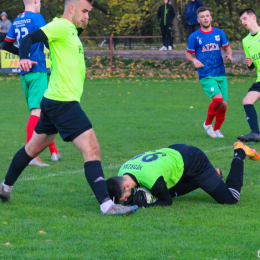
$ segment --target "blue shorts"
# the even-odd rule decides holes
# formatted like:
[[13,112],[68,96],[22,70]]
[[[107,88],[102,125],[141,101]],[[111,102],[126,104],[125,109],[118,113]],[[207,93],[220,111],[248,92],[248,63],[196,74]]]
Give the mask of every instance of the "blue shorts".
[[38,134],[44,134],[48,135],[55,134],[59,133],[62,139],[67,142],[73,141],[77,137],[86,131],[92,128],[92,124],[80,106],[79,102],[75,101],[64,102],[52,100],[43,97],[41,103],[41,114],[38,122],[35,128],[35,132]]

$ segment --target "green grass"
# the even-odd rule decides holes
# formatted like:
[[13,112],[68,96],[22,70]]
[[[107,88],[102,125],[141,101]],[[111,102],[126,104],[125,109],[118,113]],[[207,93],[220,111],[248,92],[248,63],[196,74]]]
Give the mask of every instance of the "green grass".
[[[135,259],[232,260],[257,259],[257,252],[260,248],[259,237],[259,207],[260,185],[259,162],[246,161],[245,165],[244,184],[239,202],[236,206],[219,205],[201,189],[174,200],[172,207],[140,209],[134,214],[126,217],[108,217],[100,214],[98,205],[84,177],[82,156],[71,143],[64,143],[58,135],[56,142],[62,157],[61,161],[52,163],[48,149],[41,154],[42,161],[52,164],[49,168],[26,168],[13,190],[11,204],[0,204],[0,251],[1,259],[111,259]],[[176,143],[184,143],[197,146],[205,151],[214,166],[222,169],[227,177],[233,154],[232,147],[237,135],[248,133],[249,131],[241,101],[255,78],[229,78],[229,104],[225,122],[223,126],[224,139],[212,139],[208,137],[202,127],[210,100],[205,95],[198,80],[191,81],[151,79],[113,79],[104,79],[86,80],[84,92],[81,104],[92,123],[100,144],[102,153],[102,163],[106,177],[116,175],[119,167],[127,160],[142,152],[160,148]],[[13,155],[25,142],[27,121],[29,116],[19,77],[0,77],[0,134],[0,181],[4,178]],[[259,149],[259,143],[251,146]],[[11,246],[6,246],[5,242],[10,242]],[[42,235],[39,231],[47,232]]]

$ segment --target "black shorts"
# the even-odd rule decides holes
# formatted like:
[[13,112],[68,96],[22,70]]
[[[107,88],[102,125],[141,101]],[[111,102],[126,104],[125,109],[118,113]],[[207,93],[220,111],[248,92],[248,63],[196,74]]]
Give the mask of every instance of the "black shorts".
[[222,179],[212,165],[207,157],[199,148],[182,144],[175,144],[168,147],[178,151],[182,155],[184,163],[184,171],[182,176],[179,182],[192,182],[198,184],[200,188],[201,188],[208,193],[216,189],[222,181]]
[[41,114],[38,122],[35,128],[35,132],[38,134],[44,134],[48,135],[55,134],[59,133],[62,139],[68,142],[73,140],[84,132],[92,128],[91,122],[90,121],[84,112],[81,108],[79,102],[76,101],[64,102],[52,100],[43,97],[41,104]]
[[252,88],[249,88],[248,92],[255,91],[260,92],[260,82],[258,82],[254,83],[251,87]]

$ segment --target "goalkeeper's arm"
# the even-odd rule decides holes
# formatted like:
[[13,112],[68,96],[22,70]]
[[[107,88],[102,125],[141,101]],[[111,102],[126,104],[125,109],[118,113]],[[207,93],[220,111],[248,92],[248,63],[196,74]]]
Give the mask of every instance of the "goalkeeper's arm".
[[151,192],[153,196],[157,197],[157,201],[153,203],[147,203],[146,199],[145,192],[141,190],[137,191],[136,194],[132,195],[128,200],[125,205],[137,205],[141,207],[147,208],[157,206],[168,206],[172,205],[172,198],[164,180],[162,176],[157,179],[157,180],[151,189]]

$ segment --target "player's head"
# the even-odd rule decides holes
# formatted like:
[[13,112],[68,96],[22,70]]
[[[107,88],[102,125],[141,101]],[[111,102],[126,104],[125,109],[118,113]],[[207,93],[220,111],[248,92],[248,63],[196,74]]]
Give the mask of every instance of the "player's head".
[[23,0],[24,4],[26,8],[30,7],[33,8],[33,9],[35,13],[40,13],[41,7],[41,0]]
[[77,28],[81,28],[84,24],[86,26],[88,22],[89,16],[89,12],[93,9],[92,5],[94,1],[92,0],[65,0],[65,13],[70,17],[72,22]]
[[3,20],[4,22],[7,18],[7,16],[6,12],[2,12],[1,15],[2,22]]
[[243,25],[246,29],[251,30],[253,26],[255,26],[257,23],[257,16],[255,10],[252,8],[245,8],[239,12],[239,16],[241,21]]
[[168,0],[164,0],[164,3],[167,4],[168,2]]
[[198,7],[197,14],[197,19],[200,24],[201,27],[207,29],[205,28],[209,28],[211,26],[212,18],[210,12],[210,10],[206,7],[200,7],[199,9]]
[[114,203],[117,203],[125,201],[133,194],[134,190],[134,188],[128,183],[126,178],[124,176],[120,177],[119,176],[115,176],[110,178],[106,181],[109,194],[110,198],[116,202]]

